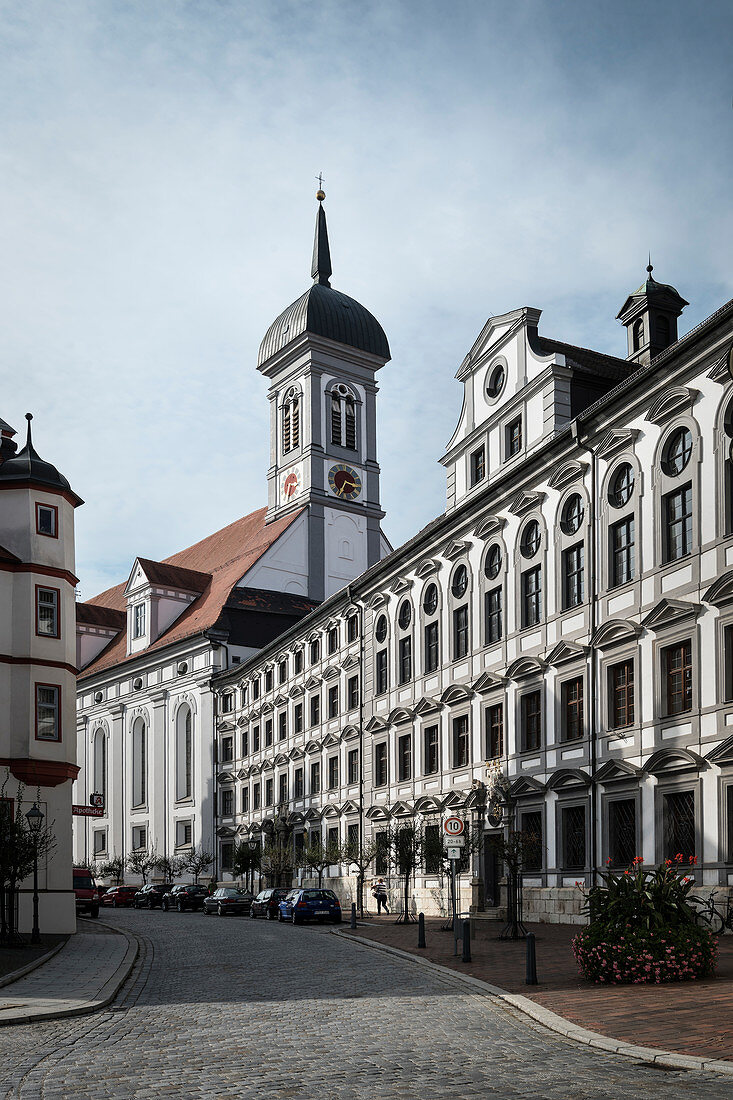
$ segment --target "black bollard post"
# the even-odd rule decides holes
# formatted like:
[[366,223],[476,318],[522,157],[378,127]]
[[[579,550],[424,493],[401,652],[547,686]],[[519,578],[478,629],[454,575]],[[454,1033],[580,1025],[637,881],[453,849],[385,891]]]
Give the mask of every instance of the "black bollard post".
[[470,920],[463,920],[463,939],[462,962],[471,962],[470,926]]
[[533,985],[538,984],[536,964],[536,957],[535,936],[532,932],[526,934],[526,984]]
[[356,903],[352,902],[351,906],[351,910],[350,929],[357,929],[356,912]]
[[420,911],[418,921],[418,948],[426,948],[425,923],[424,914]]

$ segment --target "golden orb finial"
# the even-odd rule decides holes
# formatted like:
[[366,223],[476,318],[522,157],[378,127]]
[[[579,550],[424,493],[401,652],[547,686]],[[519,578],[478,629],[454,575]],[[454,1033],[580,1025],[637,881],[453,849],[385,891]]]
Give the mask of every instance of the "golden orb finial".
[[321,189],[319,189],[316,193],[316,197],[319,202],[322,202],[325,198],[326,197],[325,192]]

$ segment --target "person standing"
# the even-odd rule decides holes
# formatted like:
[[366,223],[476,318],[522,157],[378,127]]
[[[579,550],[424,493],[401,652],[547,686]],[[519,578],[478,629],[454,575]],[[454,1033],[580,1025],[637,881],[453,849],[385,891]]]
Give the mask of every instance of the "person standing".
[[377,916],[381,913],[382,906],[384,908],[385,913],[389,913],[387,902],[387,888],[384,880],[380,878],[375,882],[373,889],[373,896],[377,902]]

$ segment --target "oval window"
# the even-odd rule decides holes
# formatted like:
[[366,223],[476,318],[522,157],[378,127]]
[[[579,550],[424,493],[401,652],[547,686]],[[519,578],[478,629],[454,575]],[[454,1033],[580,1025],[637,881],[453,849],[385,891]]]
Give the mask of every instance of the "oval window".
[[405,630],[409,627],[411,620],[411,606],[408,600],[405,600],[400,607],[398,618],[398,622],[401,629]]
[[521,544],[521,552],[524,557],[529,558],[533,557],[537,552],[540,546],[541,538],[539,524],[537,520],[531,520],[526,526],[522,535]]
[[454,575],[451,590],[454,597],[461,598],[466,592],[468,585],[468,575],[466,565],[459,566]]
[[387,633],[387,621],[386,616],[382,615],[378,620],[376,626],[375,634],[377,642],[382,643],[386,639]]
[[670,476],[678,476],[688,465],[692,452],[692,437],[690,431],[686,428],[680,428],[671,437],[665,449],[665,455],[663,463],[664,472]]
[[628,463],[623,463],[616,472],[613,478],[609,495],[609,501],[613,507],[619,508],[625,506],[630,499],[634,491],[635,477],[633,467]]
[[563,509],[561,520],[561,529],[566,534],[573,534],[578,531],[583,521],[584,515],[584,507],[582,499],[580,495],[576,493],[569,497]]
[[500,545],[496,544],[490,548],[486,556],[484,568],[486,577],[492,580],[496,578],[500,571],[502,563],[502,553]]
[[431,583],[426,590],[423,601],[423,609],[426,614],[430,616],[436,613],[438,605],[438,591],[437,586],[433,583]]
[[503,389],[506,380],[504,364],[499,363],[491,370],[487,384],[486,391],[488,397],[493,400],[499,396]]

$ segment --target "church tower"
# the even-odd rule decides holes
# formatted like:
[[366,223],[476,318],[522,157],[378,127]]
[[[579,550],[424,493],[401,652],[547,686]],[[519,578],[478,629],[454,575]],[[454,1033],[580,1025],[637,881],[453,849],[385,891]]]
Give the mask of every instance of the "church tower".
[[647,364],[667,347],[678,340],[677,321],[683,310],[688,304],[671,285],[661,284],[652,278],[653,265],[649,259],[647,278],[635,292],[628,296],[617,316],[627,330],[628,351],[627,359],[640,365]]
[[321,601],[336,592],[382,558],[389,548],[379,526],[384,514],[380,505],[379,476],[376,448],[376,373],[391,357],[386,335],[376,318],[358,302],[330,286],[332,270],[323,192],[319,190],[311,275],[314,284],[273,322],[260,345],[257,368],[270,380],[271,434],[267,523],[305,509],[308,597]]

